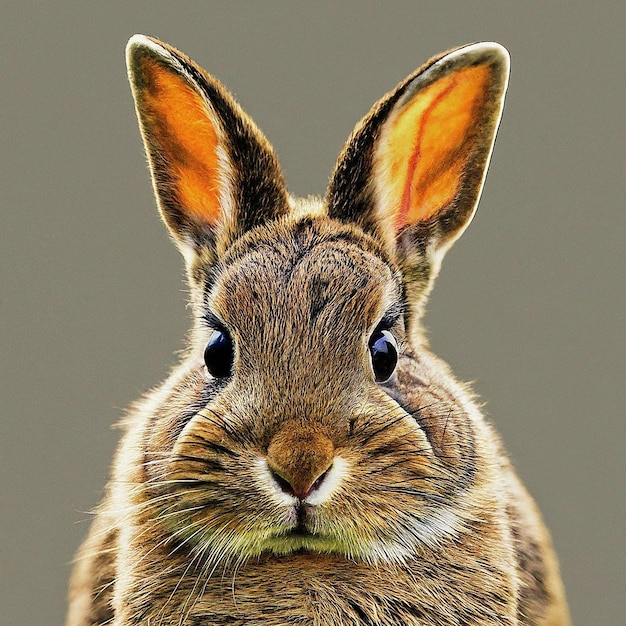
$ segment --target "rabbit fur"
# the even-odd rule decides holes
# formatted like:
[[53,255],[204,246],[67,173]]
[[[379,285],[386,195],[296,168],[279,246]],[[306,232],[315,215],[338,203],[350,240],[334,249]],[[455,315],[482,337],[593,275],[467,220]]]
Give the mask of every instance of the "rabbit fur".
[[223,86],[180,52],[152,38],[135,35],[127,47],[129,75],[161,216],[185,259],[195,322],[184,358],[168,379],[129,410],[110,480],[88,536],[80,550],[71,580],[67,626],[202,625],[563,625],[570,623],[555,555],[536,506],[519,481],[494,430],[483,418],[471,393],[429,349],[419,320],[443,255],[471,220],[479,199],[502,110],[508,75],[508,53],[497,43],[470,44],[432,59],[380,100],[355,129],[340,156],[324,199],[290,197],[272,147]]

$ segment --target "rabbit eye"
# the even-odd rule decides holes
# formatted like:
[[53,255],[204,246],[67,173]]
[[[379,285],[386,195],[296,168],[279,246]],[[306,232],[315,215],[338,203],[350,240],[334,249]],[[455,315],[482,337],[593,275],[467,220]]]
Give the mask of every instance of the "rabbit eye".
[[374,372],[376,382],[385,382],[391,377],[396,367],[398,359],[398,349],[397,342],[389,330],[376,330],[372,335],[368,344],[371,355],[372,365]]
[[214,330],[206,346],[204,353],[204,358],[207,369],[210,374],[218,379],[231,375],[234,356],[233,344],[231,337],[225,332],[218,330]]

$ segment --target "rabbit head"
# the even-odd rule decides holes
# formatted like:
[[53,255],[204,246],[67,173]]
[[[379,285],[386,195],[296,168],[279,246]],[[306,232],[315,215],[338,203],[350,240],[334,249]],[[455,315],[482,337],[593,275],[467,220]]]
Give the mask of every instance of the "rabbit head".
[[425,547],[432,548],[475,515],[466,497],[477,471],[488,464],[483,448],[484,427],[469,397],[427,349],[420,324],[423,307],[444,254],[472,219],[480,195],[503,105],[508,73],[508,54],[494,43],[471,44],[431,60],[378,102],[356,128],[340,156],[324,199],[293,199],[288,193],[275,155],[266,139],[221,84],[181,53],[153,39],[135,35],[128,44],[128,68],[161,216],[185,258],[195,322],[185,362],[159,391],[148,398],[138,413],[135,458],[136,503],[142,504],[145,522],[176,545],[190,548],[204,563],[239,562],[259,554],[325,553],[371,563],[402,562]]

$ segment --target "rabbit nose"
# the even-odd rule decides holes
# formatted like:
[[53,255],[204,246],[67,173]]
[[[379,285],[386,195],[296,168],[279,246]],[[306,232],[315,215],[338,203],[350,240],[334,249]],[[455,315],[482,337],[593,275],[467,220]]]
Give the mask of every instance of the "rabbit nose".
[[310,426],[305,427],[298,422],[290,421],[285,423],[273,438],[268,448],[267,461],[275,481],[284,492],[297,497],[302,500],[319,488],[332,464],[334,456],[334,445],[326,434]]

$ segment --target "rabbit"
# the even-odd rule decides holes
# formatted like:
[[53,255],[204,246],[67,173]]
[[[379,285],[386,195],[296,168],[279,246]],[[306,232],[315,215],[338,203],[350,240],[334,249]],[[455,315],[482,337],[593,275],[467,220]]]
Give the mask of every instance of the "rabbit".
[[497,43],[473,43],[434,57],[382,98],[357,125],[340,155],[324,198],[297,199],[288,194],[275,153],[264,136],[221,84],[179,51],[153,38],[135,34],[127,46],[128,71],[160,215],[184,258],[194,320],[187,351],[168,379],[129,410],[107,488],[72,572],[67,626],[199,625],[566,625],[570,623],[556,556],[536,505],[518,479],[494,429],[481,414],[473,394],[430,349],[420,319],[444,255],[472,219],[481,193],[502,111],[509,70],[509,53]]

